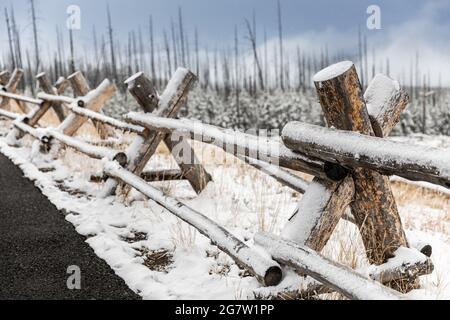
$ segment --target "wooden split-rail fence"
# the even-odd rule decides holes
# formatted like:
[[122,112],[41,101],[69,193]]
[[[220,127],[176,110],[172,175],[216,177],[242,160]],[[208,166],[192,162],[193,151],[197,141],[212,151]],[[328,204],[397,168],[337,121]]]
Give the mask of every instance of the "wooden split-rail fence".
[[[301,298],[337,291],[349,299],[403,299],[402,293],[417,286],[418,277],[432,272],[431,247],[411,248],[406,237],[389,181],[390,174],[413,180],[425,181],[450,188],[450,170],[449,153],[441,150],[396,142],[385,139],[399,121],[401,113],[409,104],[409,97],[396,81],[382,75],[377,75],[364,94],[354,65],[350,62],[342,62],[318,72],[314,80],[328,128],[297,122],[288,123],[283,131],[281,140],[265,138],[177,117],[197,79],[193,73],[183,68],[177,70],[161,96],[157,93],[151,80],[141,72],[124,81],[130,93],[142,108],[143,112],[130,112],[121,120],[104,115],[101,109],[116,92],[116,86],[106,79],[95,89],[91,88],[81,72],[76,72],[66,79],[61,78],[53,86],[44,72],[36,76],[41,91],[36,98],[27,97],[17,92],[17,86],[23,74],[21,70],[0,73],[1,99],[0,116],[14,120],[6,141],[15,147],[26,134],[40,141],[40,152],[47,153],[67,146],[95,159],[106,159],[102,176],[93,176],[90,180],[103,183],[102,196],[127,196],[131,189],[135,189],[196,229],[248,271],[264,286],[274,286],[264,298],[281,298],[289,294]],[[196,156],[188,139],[212,144],[237,157],[303,195],[296,209],[280,236],[258,233],[254,238],[255,245],[262,247],[268,255],[241,240],[211,219],[153,186],[148,182],[172,180],[187,180],[198,195],[212,179]],[[369,263],[374,265],[370,274],[362,274],[323,256],[321,252],[341,219],[345,219],[355,224],[359,229]],[[106,139],[119,131],[135,133],[133,141],[125,152],[90,143],[74,136],[86,121],[92,121],[101,138]],[[161,142],[167,145],[180,170],[143,171]],[[313,279],[305,288],[295,285],[283,286],[283,270],[292,269],[300,275],[299,282],[307,276]],[[50,109],[54,110],[61,123],[56,129],[39,127],[40,120]],[[311,183],[296,175],[294,170],[315,176]],[[24,114],[15,113],[7,110],[13,100]],[[63,96],[68,86],[72,86],[74,97]],[[411,259],[403,260],[399,253],[406,251]]]

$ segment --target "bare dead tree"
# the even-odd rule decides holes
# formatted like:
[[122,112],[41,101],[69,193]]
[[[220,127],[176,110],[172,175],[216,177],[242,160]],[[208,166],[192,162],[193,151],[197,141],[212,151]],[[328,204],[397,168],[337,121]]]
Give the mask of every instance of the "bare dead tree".
[[38,40],[38,35],[36,19],[36,14],[35,9],[34,0],[30,0],[32,19],[33,33],[34,43],[35,55],[36,73],[37,73],[40,67],[39,45]]
[[[254,61],[255,66],[257,70],[259,81],[260,89],[264,91],[265,89],[263,75],[260,62],[259,59],[257,49],[257,40],[256,36],[255,23],[253,23],[253,24],[253,28],[248,20],[249,19],[245,19],[248,34],[248,38],[251,44],[253,53]],[[255,15],[253,15],[253,22],[255,21]]]
[[154,39],[153,22],[152,16],[150,14],[149,19],[149,26],[150,46],[150,65],[152,77],[155,81],[156,80],[155,61]]
[[169,78],[171,73],[172,75],[172,65],[171,60],[170,47],[168,38],[167,34],[165,30],[163,30],[164,44],[165,45],[166,57],[168,65],[168,70],[169,76]]
[[111,61],[111,65],[114,81],[118,81],[118,77],[117,70],[115,53],[114,46],[113,32],[111,15],[110,11],[109,4],[107,4],[107,9],[108,29],[110,47]]
[[278,23],[279,46],[280,54],[280,86],[283,91],[284,91],[284,59],[283,38],[282,20],[281,11],[281,5],[279,0],[277,2]]
[[182,10],[180,6],[178,8],[179,29],[180,42],[181,52],[181,61],[184,67],[187,67],[186,62],[186,58],[185,53],[186,55],[185,47],[185,43],[183,25]]
[[17,66],[15,56],[13,45],[13,43],[12,32],[9,18],[7,9],[5,7],[4,13],[5,11],[5,19],[7,28],[7,32],[8,36],[10,53],[13,70]]

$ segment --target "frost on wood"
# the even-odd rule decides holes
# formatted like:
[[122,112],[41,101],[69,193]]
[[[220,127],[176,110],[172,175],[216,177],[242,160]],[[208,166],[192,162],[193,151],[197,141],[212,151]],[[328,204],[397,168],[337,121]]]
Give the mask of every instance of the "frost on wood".
[[388,175],[397,175],[410,180],[426,181],[450,188],[450,150],[446,150],[398,142],[341,130],[330,129],[298,122],[292,122],[285,127],[282,134],[283,140],[287,146],[302,153],[328,161],[352,167],[362,167],[375,170]]
[[322,256],[308,247],[299,245],[291,241],[286,240],[267,234],[258,233],[255,237],[255,242],[269,252],[276,261],[291,267],[299,273],[308,275],[320,282],[341,293],[349,299],[368,300],[397,300],[401,299],[401,295],[393,290],[385,287],[375,281],[365,278],[360,274],[345,266],[340,265]]
[[225,229],[207,217],[187,206],[175,199],[166,195],[161,191],[151,186],[142,179],[136,176],[123,168],[115,162],[110,162],[105,164],[104,170],[106,174],[122,181],[128,184],[165,208],[176,216],[197,229],[199,232],[207,237],[222,250],[228,254],[240,265],[246,268],[262,283],[267,286],[277,285],[281,280],[282,276],[280,266],[268,257],[253,249],[235,237]]

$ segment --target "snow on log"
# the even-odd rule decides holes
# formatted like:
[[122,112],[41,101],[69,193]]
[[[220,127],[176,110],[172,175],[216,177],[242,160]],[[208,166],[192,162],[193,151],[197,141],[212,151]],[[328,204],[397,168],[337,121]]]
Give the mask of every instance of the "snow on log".
[[378,266],[371,266],[368,273],[370,278],[385,284],[394,281],[405,280],[403,279],[414,281],[417,277],[429,274],[434,270],[434,266],[430,258],[421,253],[417,249],[401,247],[394,252],[394,257],[389,259],[386,263]]
[[424,181],[450,188],[450,150],[446,150],[418,145],[411,144],[362,135],[357,133],[333,129],[297,122],[290,122],[283,130],[283,140],[287,146],[295,150],[313,157],[355,168],[361,167],[375,170],[387,175],[396,175],[414,181]]
[[6,98],[31,104],[38,105],[42,104],[43,101],[40,99],[36,99],[17,94],[6,92],[0,90],[0,96]]
[[[286,225],[283,233],[284,237],[292,240],[300,244],[305,244],[319,252],[323,249],[341,217],[345,219],[346,207],[350,204],[353,199],[355,186],[352,178],[349,177],[344,180],[333,184],[316,177],[311,185],[311,190],[307,190],[304,196],[305,202],[301,201],[293,216]],[[369,108],[369,113],[372,112],[371,119],[389,119],[394,114],[400,114],[402,110],[406,107],[405,99],[397,99],[398,95],[402,97],[404,93],[399,87],[398,83],[391,79],[378,74],[370,84],[365,96],[367,104]],[[392,120],[378,122],[378,126],[384,135],[388,135],[399,120],[397,117],[396,122]],[[312,204],[313,199],[320,199],[317,204]]]
[[29,120],[27,118],[23,119],[18,118],[17,120],[13,122],[13,124],[14,128],[20,131],[22,136],[24,135],[22,134],[27,134],[36,139],[39,140],[41,139],[43,135],[42,131],[39,130],[34,128],[28,124],[27,123]]
[[[54,94],[56,93],[56,89],[51,85],[50,81],[46,75],[45,72],[44,72],[37,75],[36,78],[42,91],[48,94]],[[56,114],[61,124],[63,122],[65,117],[63,108],[62,107],[61,103],[55,102],[53,102],[51,107],[52,107]]]
[[[116,88],[110,81],[106,79],[100,84],[98,88],[90,92],[85,96],[79,99],[78,102],[82,101],[86,108],[95,112],[100,111],[103,105],[115,94]],[[68,136],[73,136],[76,132],[89,118],[74,114],[70,114],[60,126],[58,129],[63,133]]]
[[8,71],[4,71],[0,72],[0,86],[5,86],[8,82],[10,78],[10,72]]
[[270,258],[253,249],[234,236],[225,229],[207,217],[175,199],[166,195],[161,191],[151,186],[145,181],[114,162],[110,162],[105,165],[104,170],[106,174],[112,177],[130,185],[143,194],[165,208],[179,218],[195,228],[202,234],[210,239],[213,244],[233,258],[239,266],[244,267],[262,283],[267,286],[277,285],[281,281],[282,273],[280,266]]
[[0,116],[6,117],[7,118],[13,120],[17,119],[23,116],[23,115],[12,112],[7,111],[7,110],[0,109]]
[[76,101],[78,99],[69,97],[52,94],[45,93],[43,92],[39,92],[37,95],[38,98],[45,101],[52,102],[57,102],[66,104],[70,104]]
[[[352,170],[352,174],[355,190],[355,195],[351,205],[352,213],[359,227],[369,261],[373,264],[380,264],[386,261],[398,247],[408,245],[388,177],[382,175],[378,172],[364,168],[357,168]],[[320,103],[329,127],[334,127],[342,130],[355,131],[365,135],[374,135],[368,111],[363,96],[356,68],[353,63],[346,61],[331,66],[321,71],[315,78],[315,84]],[[341,216],[344,212],[338,212]]]
[[267,174],[275,179],[283,185],[287,186],[293,190],[303,194],[308,187],[310,183],[304,179],[284,169],[269,163],[248,157],[245,157],[245,162]]
[[409,103],[409,96],[405,90],[401,89],[398,82],[388,77],[381,74],[377,74],[369,85],[364,95],[372,127],[376,136],[381,137],[387,137],[399,121],[402,113]]
[[136,132],[134,133],[142,134],[145,128],[124,122],[97,112],[92,111],[88,109],[79,107],[75,104],[71,104],[66,107],[74,113],[81,116],[89,118],[98,122],[104,123],[116,128],[129,132]]
[[327,286],[339,292],[350,299],[361,300],[399,300],[403,297],[397,292],[373,280],[364,277],[348,267],[336,263],[322,256],[315,251],[309,248],[284,239],[279,238],[272,235],[258,233],[255,237],[255,243],[261,246],[269,252],[275,260],[282,264],[292,267],[295,271],[302,275],[308,275]]
[[[110,160],[119,159],[117,158],[123,159],[123,153],[119,151],[104,147],[99,146],[95,146],[80,140],[63,134],[57,130],[51,129],[49,130],[45,130],[45,134],[47,137],[47,141],[49,140],[48,137],[54,138],[65,145],[78,151],[92,158],[96,159],[100,159],[106,158]],[[126,165],[126,160],[121,163]]]
[[[373,265],[354,271],[363,274],[367,274],[369,278],[385,285],[393,282],[406,281],[414,282],[417,277],[429,274],[433,271],[434,267],[430,259],[415,249],[400,247],[395,253],[395,257],[390,259],[385,264],[377,266]],[[277,287],[264,287],[253,290],[253,298],[260,299],[266,299],[277,300],[281,299],[286,300],[310,299],[318,295],[336,292],[335,290],[316,281],[309,277],[305,278],[298,278],[283,284],[284,280]]]
[[[76,97],[83,97],[89,94],[91,90],[87,80],[80,71],[78,71],[68,77],[68,81],[69,81],[73,89],[74,93]],[[106,125],[102,123],[95,120],[92,120],[93,123],[101,138],[101,139],[105,139],[109,137],[114,135],[113,130]],[[90,109],[96,112],[101,113],[101,106],[98,110]]]
[[239,157],[248,157],[259,160],[272,163],[278,163],[282,167],[321,177],[328,179],[324,171],[324,161],[312,159],[292,151],[279,141],[265,137],[260,137],[242,132],[201,123],[198,121],[186,119],[172,119],[160,117],[152,114],[144,114],[131,112],[125,116],[125,120],[135,124],[143,126],[149,129],[167,133],[174,132],[179,135],[188,135],[192,139],[200,142],[213,144],[226,152]]

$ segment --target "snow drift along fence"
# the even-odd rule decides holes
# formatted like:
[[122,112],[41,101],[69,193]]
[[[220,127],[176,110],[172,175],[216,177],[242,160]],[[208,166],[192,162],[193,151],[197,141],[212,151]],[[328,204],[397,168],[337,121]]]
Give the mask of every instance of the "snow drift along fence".
[[[409,179],[426,181],[449,187],[448,152],[398,143],[384,139],[397,123],[410,99],[397,82],[378,74],[363,95],[355,67],[351,62],[343,62],[322,70],[314,78],[324,114],[330,129],[298,123],[289,123],[283,131],[282,141],[261,137],[176,117],[196,80],[196,76],[186,69],[178,69],[160,97],[150,81],[143,73],[137,73],[125,82],[129,91],[145,112],[125,115],[124,121],[103,115],[100,110],[117,89],[107,79],[92,91],[82,73],[77,72],[66,79],[62,78],[52,87],[44,72],[36,76],[41,89],[37,99],[26,97],[15,91],[23,72],[17,69],[9,79],[9,72],[0,73],[2,81],[0,116],[15,120],[7,141],[12,145],[19,145],[22,137],[27,134],[40,141],[40,150],[44,153],[67,146],[96,159],[108,159],[102,177],[92,177],[95,181],[104,182],[103,196],[118,194],[125,196],[134,188],[198,230],[266,286],[276,286],[282,279],[282,267],[291,268],[301,275],[307,275],[319,282],[304,289],[278,287],[279,291],[296,291],[301,296],[337,291],[352,299],[401,299],[401,294],[381,284],[398,289],[406,284],[413,286],[418,276],[430,273],[434,269],[430,259],[431,247],[420,248],[423,253],[409,247],[401,222],[387,176],[393,174]],[[199,162],[187,139],[213,144],[273,177],[278,181],[296,191],[304,194],[296,210],[283,231],[281,238],[270,235],[257,235],[254,241],[271,255],[265,255],[237,238],[212,220],[147,183],[153,181],[186,179],[197,193],[201,193],[212,178]],[[359,227],[369,262],[375,265],[375,271],[367,277],[327,259],[319,255],[340,219],[349,219]],[[101,137],[105,138],[117,134],[112,128],[136,134],[133,142],[125,152],[91,144],[74,137],[79,129],[87,121],[92,121]],[[160,143],[166,144],[181,170],[144,172],[144,168]],[[38,123],[51,107],[56,113],[61,123],[57,129],[38,128]],[[309,183],[288,170],[301,171],[316,177]],[[4,110],[14,100],[25,115]],[[400,251],[413,253],[414,260],[402,261]],[[69,82],[76,98],[62,96]],[[176,150],[190,153],[190,158],[179,154]],[[351,212],[351,218],[345,213],[349,207]],[[172,139],[175,134],[183,139]]]

